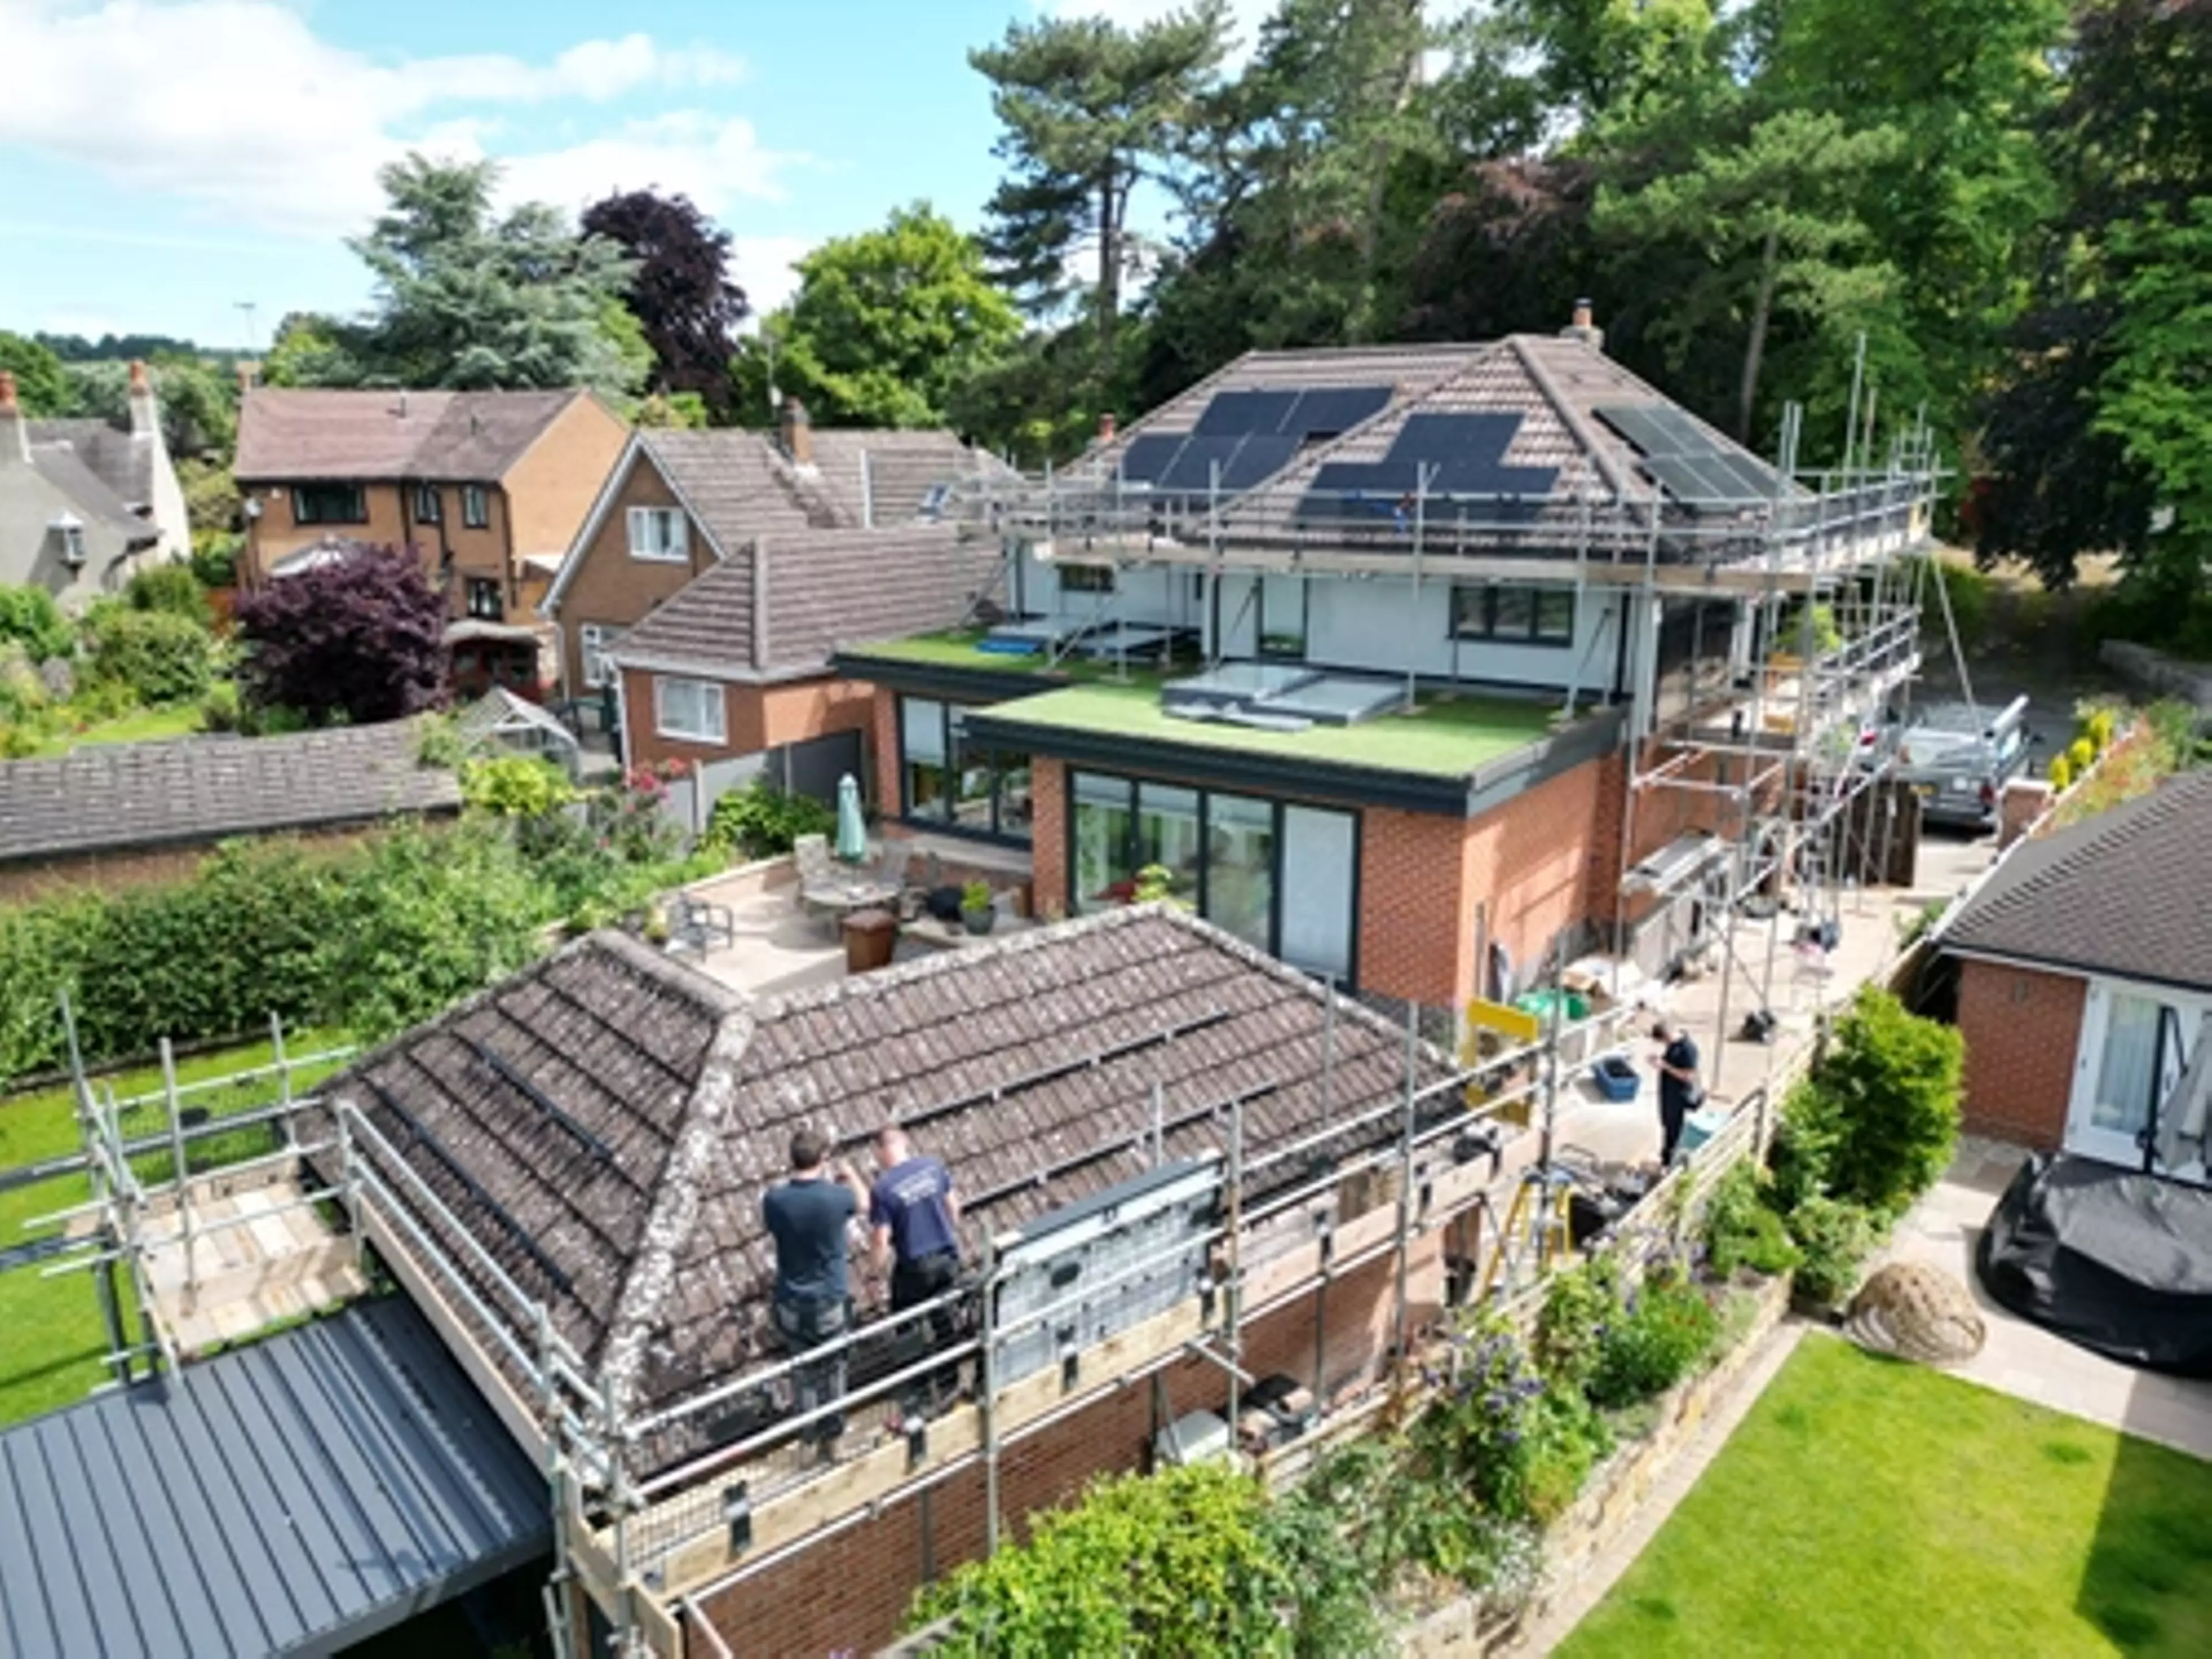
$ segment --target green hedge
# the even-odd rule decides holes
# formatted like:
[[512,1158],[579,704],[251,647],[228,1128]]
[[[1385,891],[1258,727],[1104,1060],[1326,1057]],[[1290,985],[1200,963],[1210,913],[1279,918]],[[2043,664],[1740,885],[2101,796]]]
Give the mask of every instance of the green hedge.
[[550,870],[530,854],[517,823],[472,817],[450,828],[397,827],[346,849],[285,841],[232,844],[212,855],[187,880],[114,892],[75,891],[0,912],[0,1088],[16,1077],[62,1066],[67,1059],[57,994],[69,988],[86,1060],[94,1065],[147,1054],[165,1036],[181,1043],[213,1041],[263,1030],[270,1014],[382,1037],[426,1018],[530,960],[548,924],[568,917],[583,897],[623,898],[698,872],[657,857],[639,862],[609,847]]

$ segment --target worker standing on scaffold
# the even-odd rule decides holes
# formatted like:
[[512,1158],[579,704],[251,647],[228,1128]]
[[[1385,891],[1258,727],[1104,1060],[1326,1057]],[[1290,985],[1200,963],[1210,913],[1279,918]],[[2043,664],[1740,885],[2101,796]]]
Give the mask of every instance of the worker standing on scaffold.
[[[888,1124],[875,1137],[874,1150],[879,1172],[868,1198],[875,1271],[890,1270],[890,1307],[894,1315],[943,1297],[953,1288],[958,1274],[960,1212],[950,1171],[940,1159],[916,1153],[904,1131]],[[922,1353],[951,1346],[957,1336],[952,1309],[941,1305],[905,1328],[900,1346],[906,1364],[916,1364]],[[903,1413],[909,1417],[932,1413],[957,1384],[957,1367],[945,1367],[909,1384],[902,1393]]]
[[[848,1227],[867,1194],[859,1177],[842,1159],[830,1164],[831,1138],[811,1127],[794,1133],[790,1144],[790,1178],[763,1194],[763,1218],[775,1243],[777,1264],[773,1303],[774,1324],[787,1352],[798,1356],[842,1335],[850,1327]],[[828,1359],[800,1364],[793,1371],[796,1409],[800,1414],[840,1401],[846,1392],[848,1350]],[[801,1443],[813,1444],[827,1462],[844,1426],[842,1412],[834,1412],[802,1429]]]

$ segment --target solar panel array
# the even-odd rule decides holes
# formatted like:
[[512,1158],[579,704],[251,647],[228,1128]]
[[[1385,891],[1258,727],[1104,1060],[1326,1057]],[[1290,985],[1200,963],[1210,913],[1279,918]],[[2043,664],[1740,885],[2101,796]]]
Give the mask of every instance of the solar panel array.
[[1200,413],[1190,434],[1139,434],[1125,448],[1117,471],[1122,482],[1180,494],[1203,494],[1215,489],[1235,494],[1254,487],[1287,466],[1304,445],[1337,435],[1387,407],[1392,393],[1387,386],[1290,390],[1225,391],[1216,394]]
[[1558,468],[1509,465],[1504,459],[1524,418],[1519,410],[1495,410],[1470,413],[1415,413],[1406,417],[1382,459],[1372,461],[1335,461],[1320,466],[1297,514],[1306,522],[1395,517],[1407,510],[1408,500],[1418,492],[1425,495],[1425,510],[1432,518],[1485,517],[1511,511],[1518,498],[1548,495],[1556,481]]
[[1670,495],[1685,503],[1743,507],[1772,501],[1791,493],[1780,473],[1742,450],[1722,444],[1680,410],[1664,404],[1598,407],[1593,412],[1641,452],[1645,470]]

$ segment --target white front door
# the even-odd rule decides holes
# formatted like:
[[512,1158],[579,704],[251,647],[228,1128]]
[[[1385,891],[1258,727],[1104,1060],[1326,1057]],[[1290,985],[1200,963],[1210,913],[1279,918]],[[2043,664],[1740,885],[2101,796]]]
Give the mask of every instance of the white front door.
[[[2147,989],[2132,989],[2106,981],[2093,981],[2088,993],[2065,1145],[2067,1151],[2132,1169],[2143,1169],[2154,1109],[2172,1099],[2203,1016],[2198,1006],[2186,1001],[2169,1002]],[[2158,1172],[2203,1178],[2203,1163],[2192,1159],[2185,1167]]]

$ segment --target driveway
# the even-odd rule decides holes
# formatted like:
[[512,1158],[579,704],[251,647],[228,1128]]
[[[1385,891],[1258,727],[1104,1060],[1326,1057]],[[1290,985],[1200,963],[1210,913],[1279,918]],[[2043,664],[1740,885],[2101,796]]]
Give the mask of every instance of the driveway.
[[1899,1224],[1893,1241],[1890,1257],[1922,1262],[1960,1278],[1972,1291],[1987,1324],[1987,1341],[1977,1358],[1952,1370],[1965,1379],[2212,1460],[2212,1380],[2182,1378],[2133,1368],[2098,1355],[2027,1322],[1993,1302],[1979,1285],[1972,1261],[1982,1230],[2026,1153],[2002,1143],[1966,1137],[1943,1178]]

